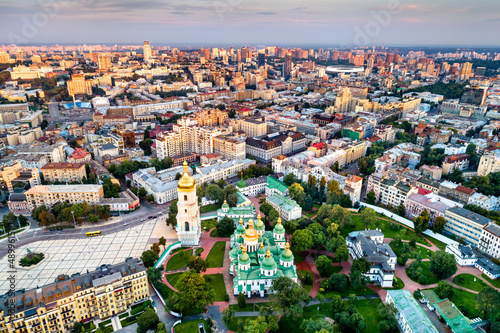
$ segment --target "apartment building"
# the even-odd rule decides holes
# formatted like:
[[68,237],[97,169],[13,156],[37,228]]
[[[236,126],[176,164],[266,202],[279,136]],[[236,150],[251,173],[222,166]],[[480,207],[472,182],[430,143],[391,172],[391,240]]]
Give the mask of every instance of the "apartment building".
[[441,179],[443,173],[443,169],[441,167],[437,166],[422,165],[419,169],[422,174],[424,177],[438,181]]
[[5,162],[0,168],[0,183],[3,188],[3,184],[7,188],[9,193],[13,193],[16,192],[23,191],[26,185],[29,185],[29,187],[33,187],[41,184],[41,178],[40,180],[39,170],[36,168],[24,168],[20,162],[16,161],[11,161],[9,162]]
[[450,174],[451,173],[456,169],[463,171],[467,170],[469,166],[470,155],[466,154],[458,154],[456,155],[452,155],[446,156],[443,162],[442,167],[442,171],[444,175]]
[[46,206],[49,208],[58,202],[65,201],[72,204],[86,202],[94,205],[99,204],[100,200],[104,197],[104,194],[102,185],[39,185],[29,189],[24,193],[26,196],[30,210],[32,210],[42,205]]
[[23,289],[0,296],[2,300],[0,307],[0,324],[5,332],[60,332],[67,333],[71,332],[75,322],[98,319],[102,320],[126,311],[133,304],[145,300],[150,296],[146,270],[141,260],[136,258],[127,258],[124,262],[112,265],[102,265],[93,271],[82,274],[76,273],[70,276],[61,274],[54,283],[27,290]]
[[407,196],[411,189],[409,186],[405,185],[401,182],[390,179],[383,179],[380,183],[380,188],[378,201],[385,205],[389,205],[393,207],[397,207],[400,205],[404,205]]
[[47,157],[49,163],[58,163],[65,162],[66,160],[64,148],[68,144],[65,142],[58,142],[54,144],[50,144],[41,142],[35,142],[31,144],[21,144],[13,148],[13,150],[16,150],[19,155],[43,155]]
[[83,177],[87,177],[84,163],[50,163],[41,168],[44,180],[51,182],[61,182],[66,183],[77,182],[81,183]]
[[445,216],[446,223],[444,228],[443,233],[449,235],[453,235],[458,238],[462,238],[465,242],[475,246],[479,246],[481,234],[484,226],[493,221],[483,216],[465,209],[457,206],[449,209],[446,211]]
[[228,118],[228,113],[224,111],[217,109],[205,109],[201,111],[194,114],[193,117],[197,122],[198,126],[220,126],[224,124]]
[[477,192],[476,192],[471,195],[469,199],[468,204],[473,205],[475,205],[490,211],[500,211],[500,198],[493,196],[487,196]]
[[92,158],[91,159],[91,155],[87,150],[80,148],[75,148],[75,149],[67,158],[67,162],[72,163],[85,163],[89,162]]
[[363,181],[363,178],[360,177],[355,175],[348,175],[346,179],[345,180],[344,193],[350,196],[351,200],[353,204],[360,201],[361,194]]
[[440,184],[438,193],[439,195],[458,202],[463,204],[467,204],[471,196],[475,191],[475,190],[449,181],[445,181]]
[[478,245],[478,249],[489,255],[495,258],[500,258],[500,226],[493,222],[487,224],[483,227]]
[[239,130],[244,131],[247,136],[254,137],[262,136],[267,134],[267,122],[256,119],[244,119],[241,121],[241,125]]
[[499,172],[500,170],[500,154],[496,153],[492,153],[488,154],[485,153],[481,158],[479,164],[477,172],[478,176],[485,176],[491,173]]
[[435,194],[435,193],[420,189],[416,190],[412,189],[405,202],[406,215],[410,219],[420,215],[424,209],[429,213],[429,224],[432,225],[438,216],[445,217],[446,210],[456,206],[463,207],[463,205]]
[[231,160],[238,159],[236,160],[241,160],[246,158],[246,145],[245,141],[240,141],[233,137],[225,135],[220,135],[213,138],[214,151],[213,152],[222,156],[226,159]]
[[393,128],[392,125],[388,125],[380,124],[375,127],[373,134],[374,135],[378,137],[383,141],[386,141],[392,143],[395,141],[396,133]]

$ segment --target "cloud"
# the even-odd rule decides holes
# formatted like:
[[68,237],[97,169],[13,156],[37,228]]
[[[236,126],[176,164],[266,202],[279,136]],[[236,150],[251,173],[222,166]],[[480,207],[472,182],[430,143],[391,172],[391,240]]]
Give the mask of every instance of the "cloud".
[[482,21],[485,22],[489,22],[487,23],[494,22],[500,22],[500,18],[496,18],[494,19],[490,19]]
[[274,12],[258,12],[255,14],[262,15],[275,15],[279,13]]

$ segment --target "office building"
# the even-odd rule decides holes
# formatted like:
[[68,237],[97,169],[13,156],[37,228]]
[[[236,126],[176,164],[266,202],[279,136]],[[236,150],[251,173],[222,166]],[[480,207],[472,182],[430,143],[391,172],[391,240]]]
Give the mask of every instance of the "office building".
[[143,46],[143,54],[144,62],[149,62],[152,55],[152,50],[149,41],[144,41]]
[[246,137],[246,154],[251,155],[257,160],[266,163],[271,162],[273,157],[281,154],[285,156],[289,156],[297,153],[306,150],[306,139],[304,135],[298,132],[289,131],[287,132],[280,132],[257,137]]
[[488,90],[488,87],[475,85],[468,85],[463,88],[463,90],[462,95],[460,99],[460,103],[469,104],[480,106],[485,104],[486,99]]

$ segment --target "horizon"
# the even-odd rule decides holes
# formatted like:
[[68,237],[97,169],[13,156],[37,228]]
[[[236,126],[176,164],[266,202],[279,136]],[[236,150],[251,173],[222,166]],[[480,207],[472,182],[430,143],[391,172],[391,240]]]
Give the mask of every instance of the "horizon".
[[383,1],[358,0],[329,2],[317,0],[305,3],[295,0],[285,2],[266,2],[259,0],[218,0],[214,1],[194,0],[187,5],[177,1],[167,4],[160,0],[135,2],[112,0],[85,0],[74,2],[67,0],[45,0],[40,3],[30,0],[23,0],[13,3],[6,0],[0,0],[0,20],[3,32],[0,43],[5,45],[62,44],[120,44],[143,43],[137,41],[150,40],[152,45],[220,45],[259,45],[263,41],[268,45],[318,45],[348,47],[378,46],[399,47],[435,46],[458,47],[499,47],[500,35],[487,32],[500,30],[499,4],[494,0],[482,0],[481,6],[473,7],[465,0],[451,2],[424,0],[415,5],[410,1],[391,0]]

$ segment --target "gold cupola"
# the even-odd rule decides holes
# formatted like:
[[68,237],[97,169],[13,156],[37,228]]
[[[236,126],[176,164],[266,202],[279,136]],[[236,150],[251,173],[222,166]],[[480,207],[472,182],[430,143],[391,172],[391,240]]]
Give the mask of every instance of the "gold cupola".
[[189,175],[188,168],[188,163],[184,160],[183,167],[183,174],[178,183],[178,188],[180,191],[187,192],[191,192],[195,190],[195,179],[191,176]]

